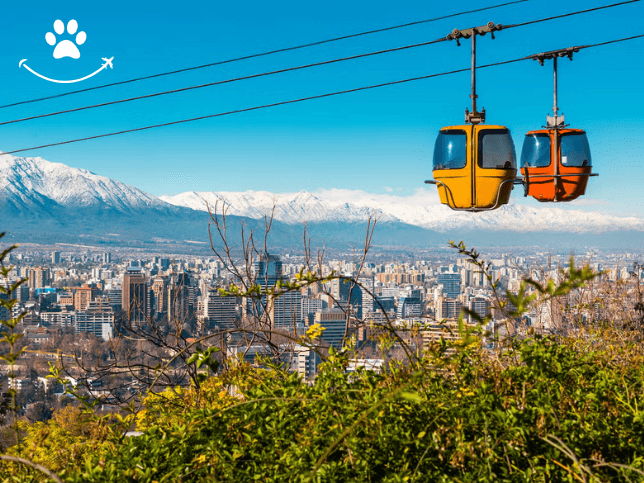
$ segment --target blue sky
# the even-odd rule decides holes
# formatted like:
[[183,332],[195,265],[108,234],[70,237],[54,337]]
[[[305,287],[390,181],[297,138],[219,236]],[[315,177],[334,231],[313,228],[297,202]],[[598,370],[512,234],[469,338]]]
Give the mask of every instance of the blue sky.
[[[352,94],[25,153],[88,170],[131,184],[156,195],[195,190],[229,191],[262,190],[277,192],[340,188],[406,195],[425,188],[422,181],[430,178],[433,143],[440,126],[460,123],[469,100],[469,73],[463,73]],[[179,2],[15,2],[3,5],[2,104],[9,103],[353,33],[503,3],[499,0],[365,2],[361,1],[187,1]],[[97,134],[467,67],[469,63],[469,46],[446,43],[147,100],[0,127],[0,150],[6,151]],[[588,130],[598,178],[593,179],[585,198],[569,205],[616,214],[644,214],[642,183],[644,176],[644,99],[640,93],[644,74],[644,39],[586,50],[576,55],[574,61],[560,60],[559,103],[570,125]],[[607,0],[562,1],[533,0],[517,5],[315,47],[12,108],[0,109],[0,120],[6,120],[425,41],[444,36],[452,30],[492,22],[510,24],[606,4]],[[478,39],[480,64],[511,59],[547,50],[604,41],[643,33],[644,2],[506,31]],[[488,123],[506,124],[512,131],[519,152],[524,132],[542,126],[552,103],[552,65],[527,61],[479,71],[479,102],[487,109]],[[57,18],[66,22],[73,18],[87,35],[79,59],[54,59],[45,38]],[[46,82],[17,67],[22,58],[35,70],[56,79],[80,78],[101,66],[101,58],[114,56],[114,67],[78,84],[63,85]],[[515,191],[514,198],[519,203],[538,204]]]

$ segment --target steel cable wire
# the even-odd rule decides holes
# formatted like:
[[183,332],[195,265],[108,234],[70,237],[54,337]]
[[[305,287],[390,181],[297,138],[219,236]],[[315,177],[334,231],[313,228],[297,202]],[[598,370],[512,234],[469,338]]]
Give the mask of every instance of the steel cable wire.
[[393,26],[361,32],[295,46],[272,50],[265,52],[199,65],[171,71],[159,73],[107,84],[39,98],[16,102],[0,106],[0,109],[58,98],[95,90],[151,79],[230,63],[262,57],[284,52],[292,51],[338,41],[392,30],[432,22],[464,15],[493,9],[515,4],[526,2],[531,0],[516,0],[513,1],[486,7],[461,12],[428,19],[421,20]]
[[[68,144],[129,133],[196,121],[274,107],[284,105],[297,103],[305,101],[324,98],[388,86],[400,84],[463,72],[470,72],[470,67],[456,70],[377,84],[317,95],[251,107],[168,122],[91,136],[10,151],[4,153],[0,153],[1,156],[50,147]],[[578,49],[583,49],[590,48],[642,38],[644,34],[593,44],[579,46]],[[531,55],[515,59],[478,66],[477,69],[488,68],[533,59],[535,55]]]

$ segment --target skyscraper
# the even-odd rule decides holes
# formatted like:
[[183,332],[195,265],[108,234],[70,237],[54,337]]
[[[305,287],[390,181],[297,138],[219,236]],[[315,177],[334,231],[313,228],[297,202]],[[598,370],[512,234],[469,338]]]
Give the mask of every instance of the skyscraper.
[[34,289],[38,288],[42,288],[50,284],[50,271],[48,268],[40,267],[36,267],[36,268],[28,270],[28,277],[29,279],[28,284],[30,288]]
[[456,298],[460,295],[461,283],[461,277],[460,273],[451,273],[442,273],[437,276],[437,283],[443,285],[443,294],[448,298],[452,299]]
[[52,263],[55,264],[59,264],[60,262],[60,252],[56,251],[53,251],[52,254]]
[[362,301],[361,299],[362,312],[371,312],[375,309],[374,304],[374,275],[371,276],[358,278],[358,282],[360,285],[361,289]]
[[274,329],[283,329],[295,332],[298,326],[302,326],[302,295],[300,291],[288,291],[273,299],[269,309],[271,322]]
[[259,259],[254,262],[253,269],[253,274],[255,278],[255,283],[264,287],[269,287],[274,286],[277,281],[282,279],[283,274],[282,267],[282,263],[279,256],[262,253]]
[[167,281],[160,277],[156,277],[152,283],[153,303],[151,309],[152,309],[157,317],[158,317],[167,312]]
[[113,333],[115,317],[111,305],[105,300],[90,302],[86,310],[76,312],[75,323],[76,332],[84,332],[91,333],[98,337],[108,340],[113,337]]
[[204,308],[203,317],[206,327],[211,330],[229,330],[236,327],[237,318],[236,305],[236,297],[223,297],[219,295],[218,291],[214,290],[209,290],[204,298]]
[[90,285],[86,284],[82,287],[76,288],[74,294],[74,309],[78,311],[81,310],[85,310],[98,294],[100,291],[94,283]]
[[189,321],[192,315],[191,306],[191,280],[189,274],[185,273],[172,276],[168,285],[167,298],[167,307],[168,319],[185,323]]
[[127,272],[123,275],[122,294],[122,309],[125,313],[125,321],[135,325],[139,324],[145,321],[146,317],[149,313],[147,303],[147,283],[146,278],[139,267],[128,267]]
[[325,328],[321,336],[322,340],[337,349],[341,348],[346,334],[347,326],[347,317],[344,311],[339,308],[333,308],[331,309],[325,309],[315,314],[315,323],[320,325]]

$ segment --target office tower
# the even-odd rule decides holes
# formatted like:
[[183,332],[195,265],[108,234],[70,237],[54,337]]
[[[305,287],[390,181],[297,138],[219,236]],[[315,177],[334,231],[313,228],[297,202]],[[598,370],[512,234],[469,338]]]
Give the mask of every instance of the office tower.
[[190,301],[191,295],[190,288],[191,278],[186,272],[181,274],[172,276],[168,285],[167,296],[167,306],[168,320],[177,321],[181,323],[188,322],[192,314],[190,308]]
[[110,252],[104,252],[102,255],[102,262],[103,264],[107,264],[112,262],[112,257]]
[[337,301],[345,301],[349,298],[350,282],[350,276],[341,276],[341,277],[332,279],[328,284],[327,289],[330,295]]
[[261,295],[255,295],[247,298],[245,310],[250,317],[261,317],[265,310],[270,311],[271,308],[267,306],[266,290],[274,287],[277,281],[282,279],[282,262],[278,256],[261,253],[258,260],[254,262],[252,269],[253,282],[261,287]]
[[358,282],[361,288],[361,304],[362,312],[371,312],[375,309],[374,304],[374,275],[367,277],[359,277]]
[[[468,309],[478,314],[482,319],[486,317],[490,312],[491,308],[490,302],[485,298],[481,297],[472,297],[468,302]],[[477,322],[470,316],[468,316],[470,324]]]
[[443,294],[448,298],[452,299],[457,298],[460,294],[461,277],[460,273],[442,273],[437,276],[437,283],[443,285]]
[[[0,306],[0,320],[6,321],[10,319],[11,318],[11,314],[7,308],[3,306]],[[0,300],[8,300],[10,296],[2,292],[0,292]]]
[[237,310],[236,312],[237,301],[237,297],[222,297],[217,290],[208,290],[204,298],[203,315],[204,323],[209,330],[227,330],[234,329],[237,325]]
[[346,333],[347,327],[347,317],[344,311],[339,308],[334,308],[330,309],[325,309],[315,314],[315,323],[320,325],[325,328],[321,336],[322,341],[323,341],[337,349],[342,347]]
[[27,275],[29,279],[28,284],[31,289],[42,288],[50,284],[50,271],[48,268],[40,267],[36,267],[36,268],[28,270]]
[[300,291],[285,292],[278,297],[273,299],[269,305],[270,317],[273,329],[281,329],[295,332],[298,327],[302,328],[302,295]]
[[52,254],[52,263],[55,264],[60,264],[60,252],[56,251],[53,251]]
[[154,278],[152,285],[152,290],[153,298],[151,308],[156,316],[158,317],[167,312],[168,298],[167,284],[166,280],[161,277]]
[[146,278],[139,267],[128,267],[127,272],[123,275],[122,292],[122,309],[125,313],[125,322],[133,325],[137,325],[145,321],[149,312],[147,304],[147,285]]
[[76,332],[83,332],[90,333],[105,340],[108,340],[113,337],[115,316],[112,307],[107,301],[107,299],[92,301],[85,310],[76,312],[75,321],[74,323]]
[[282,263],[279,256],[262,253],[259,259],[254,262],[253,267],[253,274],[255,279],[255,283],[265,288],[274,286],[277,281],[282,279],[283,273],[282,268]]
[[168,269],[170,264],[170,260],[166,258],[161,258],[159,262],[160,267],[162,270],[166,270]]
[[314,316],[315,313],[323,309],[328,307],[327,302],[321,299],[317,298],[303,297],[301,301],[301,317],[303,321],[307,321],[310,316]]
[[436,313],[435,318],[439,320],[444,319],[451,319],[459,317],[462,306],[461,300],[455,299],[451,299],[444,296],[436,301]]
[[374,302],[374,310],[379,310],[385,312],[395,311],[396,305],[394,297],[390,296],[381,296],[376,298]]
[[75,289],[74,296],[74,309],[77,311],[86,309],[91,301],[100,294],[100,290],[93,284],[90,285],[86,284],[83,286]]
[[397,309],[396,317],[400,319],[404,318],[413,317],[420,317],[422,314],[422,304],[418,290],[413,290],[411,294],[402,296],[400,299]]

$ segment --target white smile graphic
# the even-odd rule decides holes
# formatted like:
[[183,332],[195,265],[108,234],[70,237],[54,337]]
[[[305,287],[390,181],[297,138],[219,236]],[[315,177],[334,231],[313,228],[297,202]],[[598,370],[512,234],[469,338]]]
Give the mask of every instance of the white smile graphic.
[[94,72],[84,77],[78,79],[70,80],[57,80],[46,77],[38,73],[33,70],[25,63],[28,60],[26,59],[21,60],[19,64],[19,68],[23,66],[29,71],[35,75],[45,80],[56,83],[65,83],[63,84],[79,82],[87,79],[95,75],[101,71],[109,66],[111,69],[113,68],[112,61],[114,57],[110,58],[101,58],[104,62],[101,67]]

